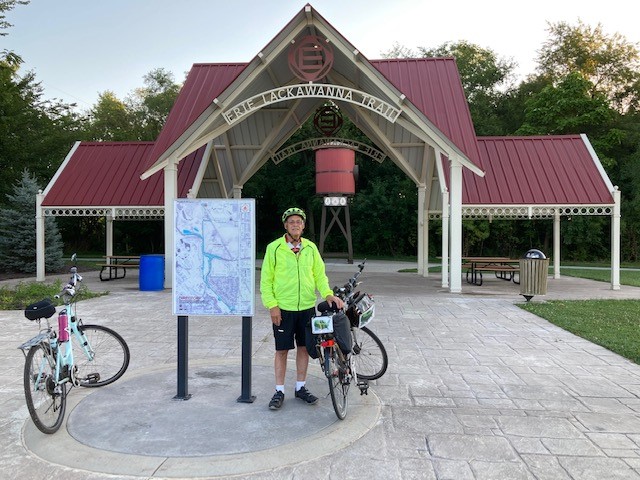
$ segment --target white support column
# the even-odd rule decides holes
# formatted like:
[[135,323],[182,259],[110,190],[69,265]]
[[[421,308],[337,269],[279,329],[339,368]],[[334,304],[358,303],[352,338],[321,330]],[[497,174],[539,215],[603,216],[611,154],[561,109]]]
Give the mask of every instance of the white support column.
[[452,158],[450,168],[450,197],[451,233],[450,262],[451,266],[450,293],[461,293],[462,263],[462,164]]
[[560,216],[559,209],[556,209],[554,216],[553,231],[553,261],[554,273],[553,278],[558,280],[561,276],[560,269],[560,265],[561,231]]
[[614,290],[620,290],[620,229],[621,207],[621,194],[617,186],[616,186],[613,193],[614,201],[614,207],[611,219],[611,289]]
[[429,274],[429,229],[430,225],[429,218],[429,208],[428,201],[425,197],[425,206],[423,224],[423,235],[424,239],[423,246],[424,272],[423,276],[428,278]]
[[417,189],[418,191],[418,227],[417,266],[417,273],[425,277],[428,276],[428,256],[425,260],[425,250],[424,246],[427,241],[427,235],[425,229],[425,225],[427,222],[427,215],[425,215],[425,208],[426,186],[420,184]]
[[174,252],[174,201],[177,197],[177,184],[178,170],[176,161],[170,161],[164,169],[164,201],[165,205],[164,224],[165,250],[165,287],[172,286],[173,274]]
[[44,199],[44,195],[40,189],[36,197],[36,210],[35,214],[36,230],[36,280],[40,282],[45,281],[45,219],[42,208],[42,203]]
[[242,186],[240,185],[234,185],[233,188],[233,197],[234,199],[238,199],[242,198]]
[[450,223],[449,206],[449,193],[445,190],[442,194],[442,244],[441,248],[442,252],[442,263],[441,267],[442,275],[442,287],[445,288],[449,287],[449,243],[450,239],[449,234]]
[[106,217],[106,256],[109,257],[114,255],[113,250],[114,243],[113,234],[113,212],[109,212]]

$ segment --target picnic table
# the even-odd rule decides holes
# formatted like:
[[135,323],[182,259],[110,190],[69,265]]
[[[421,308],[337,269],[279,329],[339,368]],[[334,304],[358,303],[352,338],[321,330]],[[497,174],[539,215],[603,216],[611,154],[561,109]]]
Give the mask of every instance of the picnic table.
[[[508,257],[462,257],[462,266],[467,268],[466,277],[467,283],[481,286],[483,282],[483,272],[489,271],[494,273],[497,278],[507,281],[512,281],[519,285],[519,259],[512,259]],[[516,280],[516,273],[518,276]]]
[[[101,281],[107,281],[124,278],[126,274],[127,269],[134,268],[139,268],[140,264],[140,256],[122,255],[111,255],[109,256],[104,256],[105,263],[99,264],[101,268],[99,276]],[[108,277],[106,274],[108,271]]]

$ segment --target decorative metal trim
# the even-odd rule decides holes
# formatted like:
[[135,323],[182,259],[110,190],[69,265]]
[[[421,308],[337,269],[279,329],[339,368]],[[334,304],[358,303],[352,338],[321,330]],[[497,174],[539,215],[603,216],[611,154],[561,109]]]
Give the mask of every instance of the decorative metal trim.
[[74,216],[109,217],[122,220],[140,220],[163,219],[165,211],[164,207],[155,206],[109,207],[72,207],[67,206],[63,207],[42,207],[42,213],[44,217],[69,217]]
[[290,145],[280,150],[271,156],[271,159],[276,165],[296,153],[304,150],[325,147],[350,148],[367,156],[381,164],[387,156],[385,153],[367,144],[351,139],[335,137],[316,137],[318,138],[309,139]]
[[[567,216],[612,216],[614,209],[614,205],[558,205],[554,206],[542,205],[520,206],[501,205],[499,206],[477,205],[469,206],[462,206],[462,219],[493,219],[497,218],[514,219],[553,219],[556,215]],[[443,213],[435,211],[429,211],[429,219],[441,219]]]

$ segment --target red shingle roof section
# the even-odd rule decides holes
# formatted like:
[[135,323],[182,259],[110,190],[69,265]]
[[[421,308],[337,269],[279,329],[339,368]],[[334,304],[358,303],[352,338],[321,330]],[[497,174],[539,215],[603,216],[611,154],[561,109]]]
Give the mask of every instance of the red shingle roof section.
[[248,64],[244,63],[202,63],[193,65],[170,112],[163,128],[142,168],[141,173],[151,167],[155,162],[187,129],[206,109],[237,77]]
[[484,178],[478,177],[466,169],[463,170],[463,205],[575,205],[614,204],[610,187],[598,167],[599,162],[593,158],[581,135],[564,135],[560,136],[499,137],[478,137],[478,146],[487,173]]
[[476,142],[476,136],[466,98],[461,82],[455,58],[437,58],[391,59],[369,61],[377,69],[399,90],[447,137],[476,165],[483,168]]
[[[86,207],[133,206],[164,206],[164,172],[159,173],[144,181],[139,179],[145,160],[154,146],[154,142],[81,142],[44,198],[42,206],[49,207],[78,206]],[[204,152],[204,146],[180,162],[178,169],[178,179],[179,197],[184,198],[192,186]]]

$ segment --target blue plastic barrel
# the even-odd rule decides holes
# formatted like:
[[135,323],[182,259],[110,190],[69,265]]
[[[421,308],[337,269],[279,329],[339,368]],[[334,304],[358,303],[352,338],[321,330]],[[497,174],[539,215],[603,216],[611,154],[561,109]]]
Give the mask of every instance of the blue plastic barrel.
[[140,255],[139,280],[139,289],[142,291],[156,291],[164,289],[164,255],[154,254]]

